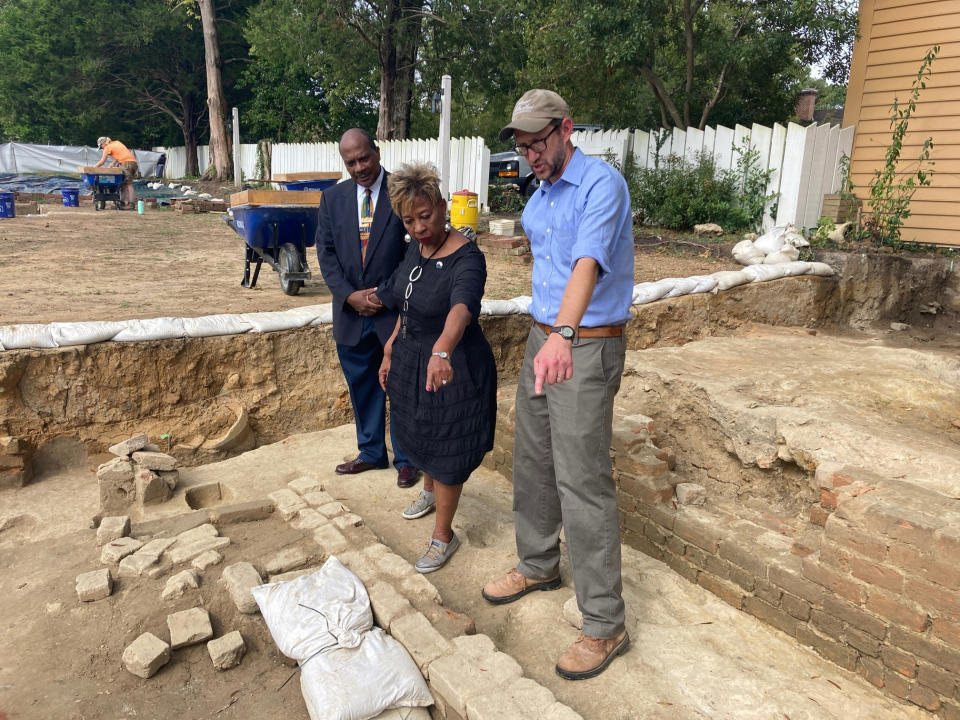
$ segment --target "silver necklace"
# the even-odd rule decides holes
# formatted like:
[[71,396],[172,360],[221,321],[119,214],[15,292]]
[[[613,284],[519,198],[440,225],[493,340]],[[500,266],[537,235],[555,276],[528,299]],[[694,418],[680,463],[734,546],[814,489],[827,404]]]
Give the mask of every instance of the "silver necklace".
[[[443,240],[437,247],[427,258],[423,258],[422,253],[420,262],[412,268],[408,276],[408,284],[405,290],[404,299],[402,308],[401,327],[401,335],[402,339],[406,339],[407,335],[407,318],[409,306],[409,299],[412,293],[414,283],[418,281],[422,275],[423,266],[431,260],[444,246],[449,237],[450,232],[448,230]],[[437,267],[442,267],[439,262]]]

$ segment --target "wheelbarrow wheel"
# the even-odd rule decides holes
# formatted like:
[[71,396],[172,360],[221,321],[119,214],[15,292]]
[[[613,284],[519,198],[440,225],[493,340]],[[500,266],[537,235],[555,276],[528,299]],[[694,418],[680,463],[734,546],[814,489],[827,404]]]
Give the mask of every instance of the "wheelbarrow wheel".
[[285,294],[293,296],[298,294],[304,282],[300,280],[288,280],[285,276],[286,273],[291,272],[296,273],[301,271],[300,255],[295,246],[291,243],[285,243],[280,246],[279,251],[278,266],[280,277],[281,288]]

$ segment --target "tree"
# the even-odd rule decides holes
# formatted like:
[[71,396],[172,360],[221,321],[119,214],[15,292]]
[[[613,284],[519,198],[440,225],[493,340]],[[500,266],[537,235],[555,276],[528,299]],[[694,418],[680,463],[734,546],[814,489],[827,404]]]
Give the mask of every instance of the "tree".
[[[827,65],[835,75],[842,66],[841,57],[848,53],[856,27],[856,8],[849,3],[837,3],[830,0],[750,0],[627,0],[617,3],[560,0],[543,6],[530,30],[531,54],[530,77],[539,80],[547,79],[551,70],[571,75],[571,65],[591,68],[595,77],[640,75],[653,95],[663,126],[705,127],[710,116],[732,97],[750,92],[746,79],[759,79],[769,88],[769,78],[796,79],[797,68],[815,59],[827,58]],[[590,97],[590,88],[581,81],[577,84],[585,97]]]
[[210,163],[205,177],[221,181],[229,180],[232,175],[231,143],[226,131],[225,120],[226,104],[222,82],[222,66],[217,28],[216,11],[212,0],[196,0],[201,17],[204,45],[210,139],[209,143]]

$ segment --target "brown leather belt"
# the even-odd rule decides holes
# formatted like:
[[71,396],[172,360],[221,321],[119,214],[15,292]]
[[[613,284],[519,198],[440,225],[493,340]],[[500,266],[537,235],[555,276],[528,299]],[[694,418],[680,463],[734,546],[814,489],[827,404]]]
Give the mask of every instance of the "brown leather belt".
[[[600,327],[581,327],[577,329],[577,336],[583,338],[596,338],[621,337],[623,333],[623,326],[602,326]],[[552,332],[552,327],[539,322],[535,320],[535,324],[548,335]]]

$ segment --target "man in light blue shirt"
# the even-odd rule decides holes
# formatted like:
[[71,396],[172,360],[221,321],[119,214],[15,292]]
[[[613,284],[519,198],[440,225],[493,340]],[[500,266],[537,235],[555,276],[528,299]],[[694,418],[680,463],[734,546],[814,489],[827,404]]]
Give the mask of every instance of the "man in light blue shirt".
[[482,595],[493,604],[510,603],[533,591],[559,588],[560,530],[564,530],[579,608],[583,616],[582,634],[557,662],[556,672],[567,679],[585,679],[599,674],[629,646],[623,602],[617,491],[610,458],[613,400],[619,389],[625,354],[624,324],[630,319],[634,261],[630,196],[622,175],[604,161],[586,156],[570,142],[574,126],[566,102],[553,91],[530,90],[516,103],[511,122],[500,132],[502,141],[513,135],[517,152],[524,154],[541,185],[528,202],[521,219],[534,255],[531,314],[535,322],[528,337],[517,393],[513,475],[516,534],[519,560],[517,568],[485,585]]

